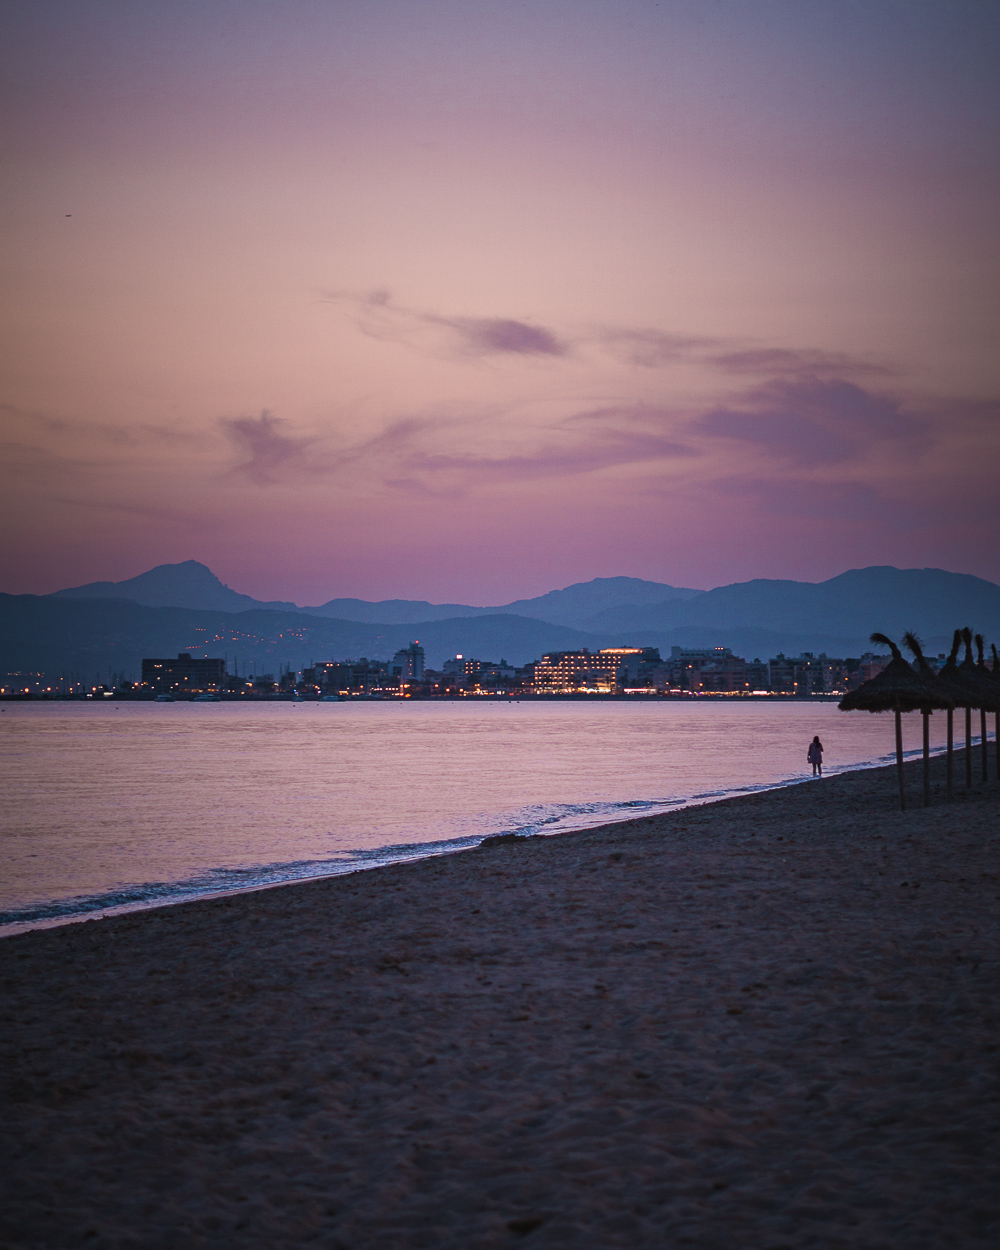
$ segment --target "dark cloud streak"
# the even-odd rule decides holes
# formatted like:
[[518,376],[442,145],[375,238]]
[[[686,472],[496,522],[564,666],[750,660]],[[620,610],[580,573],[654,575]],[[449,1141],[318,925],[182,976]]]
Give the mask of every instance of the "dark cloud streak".
[[775,376],[835,374],[856,376],[865,375],[889,376],[894,372],[886,366],[863,361],[844,354],[805,349],[759,348],[718,354],[708,357],[708,363],[728,373]]
[[269,485],[276,482],[284,471],[302,462],[305,449],[316,440],[291,437],[281,432],[286,422],[263,410],[259,417],[221,418],[220,423],[226,435],[241,453],[248,454],[249,458],[234,468],[233,472],[244,476],[257,485]]
[[647,328],[604,326],[564,333],[517,319],[497,317],[465,317],[412,308],[394,302],[389,291],[380,289],[364,295],[335,291],[323,293],[325,301],[353,308],[358,329],[368,337],[403,344],[422,353],[461,359],[516,358],[580,359],[582,348],[595,348],[623,363],[649,371],[689,363],[723,374],[776,378],[830,377],[855,378],[893,376],[897,371],[888,366],[841,352],[829,352],[817,349],[751,345],[730,339]]
[[457,456],[420,453],[408,457],[407,465],[414,471],[430,474],[457,473],[468,481],[518,482],[550,477],[571,476],[629,464],[649,463],[692,456],[697,454],[683,445],[657,435],[640,432],[607,432],[597,441],[563,447],[547,447],[530,454],[495,457]]
[[843,379],[822,380],[813,376],[794,380],[776,379],[746,394],[740,407],[719,407],[704,414],[693,423],[693,430],[713,437],[755,446],[773,457],[802,466],[817,466],[863,458],[874,443],[889,443],[906,453],[922,449],[928,441],[928,428],[923,420],[903,413],[897,400],[879,396]]
[[[483,318],[452,316],[410,308],[394,303],[388,290],[378,290],[365,297],[336,292],[325,293],[324,299],[334,303],[346,303],[356,308],[358,329],[369,337],[401,343],[416,349],[460,357],[563,357],[569,354],[569,347],[549,329],[511,318]],[[440,342],[434,331],[444,331],[444,343]]]
[[438,323],[448,325],[463,337],[466,349],[473,354],[485,354],[504,353],[520,355],[539,355],[562,356],[567,354],[567,347],[558,340],[551,331],[514,320],[504,319],[436,319]]

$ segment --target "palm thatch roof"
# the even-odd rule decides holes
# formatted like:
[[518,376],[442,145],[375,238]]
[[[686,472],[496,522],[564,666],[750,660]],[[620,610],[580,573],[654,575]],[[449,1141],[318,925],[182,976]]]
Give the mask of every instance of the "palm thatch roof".
[[1000,678],[986,667],[984,656],[984,641],[982,635],[976,634],[975,640],[978,656],[976,667],[977,678],[983,694],[983,701],[979,704],[985,711],[1000,712]]
[[939,683],[946,689],[955,706],[961,708],[978,707],[979,690],[977,685],[969,680],[968,673],[957,665],[957,655],[962,643],[963,630],[955,629],[953,637],[953,643],[948,659],[937,675]]
[[872,633],[871,642],[889,647],[893,658],[883,671],[844,697],[838,705],[841,711],[864,710],[870,712],[928,710],[935,708],[947,708],[953,705],[949,695],[914,671],[903,657],[897,645],[884,634]]
[[922,644],[916,634],[912,631],[907,631],[903,637],[903,643],[914,655],[919,676],[941,696],[947,702],[943,705],[947,708],[956,705],[954,695],[947,682],[940,679],[927,660],[922,649]]

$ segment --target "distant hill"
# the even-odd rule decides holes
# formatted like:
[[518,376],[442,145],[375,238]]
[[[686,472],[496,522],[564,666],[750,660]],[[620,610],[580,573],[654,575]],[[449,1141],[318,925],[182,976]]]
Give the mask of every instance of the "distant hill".
[[972,576],[935,569],[900,570],[887,565],[847,571],[820,584],[760,579],[717,588],[691,599],[643,606],[611,608],[580,622],[580,626],[594,632],[675,634],[679,629],[707,638],[728,631],[750,628],[803,637],[834,637],[861,643],[874,628],[897,637],[907,629],[915,629],[928,642],[949,640],[953,629],[967,623],[996,639],[1000,633],[1000,585]]
[[519,600],[489,611],[511,613],[580,628],[589,628],[583,623],[598,619],[604,612],[629,611],[637,607],[690,600],[706,592],[627,577],[597,578],[585,583],[579,583],[530,599]]
[[447,619],[472,617],[493,614],[502,610],[455,604],[435,604],[425,601],[400,600],[368,601],[351,598],[335,599],[317,607],[306,607],[297,609],[306,614],[372,624],[406,624],[415,625]]
[[417,632],[411,625],[368,624],[262,609],[236,613],[168,607],[157,608],[117,599],[70,599],[0,594],[0,673],[23,671],[76,674],[84,681],[107,680],[110,670],[138,679],[143,657],[172,657],[180,651],[228,657],[230,672],[238,660],[240,671],[278,672],[283,664],[299,669],[319,660],[366,656],[385,660],[417,637],[425,648],[428,664],[439,668],[444,659],[458,652],[523,664],[549,650],[604,646],[606,640],[540,621],[502,615],[424,623]]
[[286,601],[260,601],[230,589],[204,564],[191,560],[176,564],[163,564],[135,577],[119,582],[96,582],[58,591],[48,597],[82,599],[101,598],[124,599],[147,606],[242,611],[257,609],[288,611],[372,624],[418,624],[431,621],[490,615],[515,615],[579,628],[579,622],[605,610],[632,605],[653,604],[695,596],[704,592],[628,577],[598,578],[533,598],[494,607],[396,599],[372,602],[354,598],[335,598],[321,605],[301,607]]
[[193,559],[175,564],[163,564],[135,577],[119,582],[96,582],[58,591],[47,597],[65,599],[113,599],[128,600],[149,607],[176,607],[219,610],[233,612],[260,608],[297,611],[294,603],[277,601],[263,602],[232,590],[218,579],[205,565]]
[[[909,570],[881,567],[852,570],[819,584],[760,579],[699,593],[635,579],[597,579],[516,604],[520,611],[398,600],[375,603],[340,599],[310,610],[279,604],[264,604],[226,588],[206,567],[193,562],[157,568],[126,583],[97,583],[44,597],[0,595],[0,673],[29,670],[81,672],[91,681],[94,671],[138,672],[143,656],[173,655],[181,650],[240,658],[241,666],[276,672],[284,662],[299,669],[312,661],[361,656],[386,660],[401,646],[419,637],[432,667],[455,653],[522,664],[550,650],[627,645],[658,646],[666,656],[671,646],[728,646],[748,659],[808,651],[848,657],[870,650],[869,633],[876,628],[898,638],[906,628],[917,630],[931,653],[947,649],[954,627],[968,624],[1000,643],[1000,586],[980,578],[933,569]],[[123,587],[152,599],[168,596],[218,596],[227,607],[160,606],[122,598]],[[360,620],[326,614],[337,603],[358,615],[385,616],[388,620]],[[421,612],[447,615],[417,621],[400,619]],[[110,585],[110,597],[90,597]]]

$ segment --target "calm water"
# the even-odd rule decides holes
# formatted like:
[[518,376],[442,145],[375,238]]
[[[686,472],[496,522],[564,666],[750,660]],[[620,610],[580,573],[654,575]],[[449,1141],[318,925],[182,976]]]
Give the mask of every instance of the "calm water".
[[[741,790],[775,786],[807,775],[806,748],[815,731],[824,740],[828,772],[885,761],[893,746],[891,717],[840,713],[834,705],[715,702],[607,702],[503,703],[471,700],[458,703],[7,704],[0,711],[0,780],[4,797],[0,845],[0,925],[18,924],[331,873],[467,846],[495,832],[553,833],[630,817]],[[920,719],[904,717],[907,749],[920,749]],[[944,716],[932,718],[935,744],[944,737]]]

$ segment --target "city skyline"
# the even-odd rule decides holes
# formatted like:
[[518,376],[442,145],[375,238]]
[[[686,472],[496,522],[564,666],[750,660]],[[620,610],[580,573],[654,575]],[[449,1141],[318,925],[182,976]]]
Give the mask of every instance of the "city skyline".
[[42,0],[4,10],[7,275],[2,590],[26,594],[133,576],[157,564],[197,558],[245,594],[314,604],[332,595],[498,604],[597,577],[624,575],[703,589],[763,577],[816,581],[865,566],[938,567],[1000,581],[996,489],[1000,464],[1000,379],[996,354],[998,116],[995,68],[1000,14],[978,3],[672,3],[544,0],[516,9],[485,3],[333,3],[71,4]]

